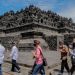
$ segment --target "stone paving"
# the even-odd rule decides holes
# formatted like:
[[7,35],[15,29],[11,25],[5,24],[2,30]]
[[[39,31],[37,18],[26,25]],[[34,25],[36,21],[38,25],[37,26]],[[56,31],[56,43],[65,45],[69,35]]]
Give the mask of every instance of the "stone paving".
[[[11,70],[11,64],[5,63],[4,62],[3,69],[3,75],[28,75],[28,74],[31,69],[32,68],[28,68],[26,67],[20,66],[21,70],[21,73],[13,72],[9,71]],[[49,75],[49,71],[45,68],[46,74],[47,75]]]
[[[59,75],[60,73],[61,65],[60,65],[58,66],[57,66],[53,68],[52,69],[51,71],[52,75]],[[66,70],[65,68],[64,71],[63,75],[69,75]],[[71,66],[71,61],[68,62],[69,68],[71,68],[72,64]],[[47,71],[50,72],[50,69]],[[72,75],[75,75],[75,71],[74,74]],[[70,61],[70,58],[69,59]]]
[[[13,72],[10,71],[11,67],[11,64],[5,63],[3,66],[3,70],[4,74],[2,75],[28,75],[28,73],[31,69],[32,68],[28,68],[26,67],[20,66],[21,68],[21,73]],[[52,75],[57,75],[61,72],[60,71],[61,66],[59,66],[61,65],[57,66],[51,69],[46,69],[45,67],[46,75],[49,75],[51,71]],[[68,75],[67,71],[65,70],[63,74],[64,75]],[[71,63],[69,63],[69,67],[71,67]],[[75,73],[73,74],[74,75],[75,75]]]
[[[58,51],[43,51],[44,55],[46,58],[48,62],[48,65],[52,65],[56,63],[60,62],[59,59],[60,55]],[[19,52],[19,57],[18,62],[21,63],[31,65],[33,65],[34,61],[32,57],[32,53],[30,52]],[[26,68],[22,67],[24,70],[23,69],[21,75],[28,75],[28,70],[29,72],[30,68]],[[9,57],[10,53],[11,52],[7,52],[5,55],[5,59],[11,61],[11,59],[6,59]],[[10,65],[6,66],[8,67],[8,69],[5,67],[4,66],[5,71],[11,72],[9,71],[11,70],[9,70],[11,66]],[[46,75],[50,74],[48,73],[50,72],[46,70]],[[18,73],[18,75],[19,75],[19,74]]]
[[6,75],[28,75],[28,70],[29,72],[30,68],[28,68],[20,66],[21,68],[21,73],[13,72],[9,71],[11,70],[11,64],[6,63],[3,65],[3,69],[4,75],[8,74]]
[[[46,58],[48,62],[48,65],[50,65],[60,62],[60,53],[57,51],[43,51],[43,53]],[[33,57],[31,52],[19,52],[19,57],[18,62],[21,63],[26,64],[33,65],[34,61]],[[9,60],[10,61],[12,59],[7,59],[7,57],[9,57],[10,52],[7,52],[5,55],[5,59]]]
[[[45,51],[43,52],[45,57],[46,57],[48,62],[48,66],[50,66],[56,63],[59,63],[60,61],[60,53],[57,51]],[[34,61],[32,57],[32,56],[31,52],[20,52],[19,54],[19,58],[18,62],[21,63],[31,65],[33,65]],[[28,72],[32,69],[30,68],[29,68],[21,66],[21,73],[14,73],[10,71],[11,67],[11,64],[5,63],[4,63],[3,67],[4,73],[8,72],[7,75],[24,75],[28,75]],[[46,67],[46,71],[45,69],[46,72],[46,75],[50,75],[49,74],[51,71],[52,75],[58,75],[59,74],[60,66],[58,66],[51,69],[47,69]],[[6,58],[9,56],[10,52],[8,53],[6,53],[5,58],[6,59],[10,61],[11,60]],[[64,74],[65,75],[67,75],[66,71]],[[4,75],[6,75],[5,73]],[[71,67],[71,64],[70,65]],[[10,74],[8,74],[8,73],[9,73]]]
[[[53,71],[53,75],[58,75],[60,72],[60,67],[62,66],[58,66],[54,68]],[[65,68],[63,75],[68,75],[67,71],[66,70]],[[73,74],[74,75],[75,75],[75,73]]]

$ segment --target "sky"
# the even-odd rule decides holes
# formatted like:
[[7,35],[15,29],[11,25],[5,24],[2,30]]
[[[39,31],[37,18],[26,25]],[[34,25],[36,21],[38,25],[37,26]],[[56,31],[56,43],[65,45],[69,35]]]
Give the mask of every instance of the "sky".
[[34,5],[42,9],[43,10],[47,10],[45,11],[49,10],[53,10],[51,11],[55,12],[60,15],[64,17],[71,18],[72,18],[75,23],[75,0],[0,0],[0,15],[2,15],[6,12],[10,11],[11,10],[15,11],[15,12],[25,8],[26,7],[30,5]]

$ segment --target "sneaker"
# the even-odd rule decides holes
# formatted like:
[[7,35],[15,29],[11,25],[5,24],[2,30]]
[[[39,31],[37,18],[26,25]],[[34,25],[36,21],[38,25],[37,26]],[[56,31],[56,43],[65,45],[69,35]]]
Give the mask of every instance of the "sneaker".
[[21,73],[21,71],[19,70],[16,72]]

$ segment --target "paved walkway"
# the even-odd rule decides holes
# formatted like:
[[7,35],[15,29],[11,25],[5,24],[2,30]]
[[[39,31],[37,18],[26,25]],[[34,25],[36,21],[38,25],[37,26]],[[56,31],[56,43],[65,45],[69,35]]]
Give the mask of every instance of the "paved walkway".
[[4,74],[2,75],[28,75],[28,70],[29,72],[30,68],[28,68],[20,66],[21,68],[21,73],[13,72],[9,71],[11,70],[11,64],[5,63],[3,66],[3,72]]
[[[28,75],[28,73],[31,69],[32,68],[28,68],[26,67],[20,66],[21,70],[21,73],[13,72],[10,71],[11,67],[11,64],[5,63],[4,62],[3,69],[3,75]],[[46,75],[49,75],[49,72],[45,66]]]
[[[59,60],[60,55],[58,51],[43,51],[44,55],[46,58],[48,62],[48,66],[52,65],[59,62],[60,58]],[[21,52],[20,51],[19,56],[18,62],[24,64],[33,65],[34,61],[34,59],[32,57],[32,53],[30,52]],[[5,63],[4,66],[5,64],[4,69],[3,67],[4,72],[6,72],[10,73],[14,75],[28,75],[28,71],[32,68],[21,67],[22,73],[20,74],[21,73],[16,73],[14,74],[10,71],[11,67],[11,65],[9,64],[6,65]],[[7,58],[10,54],[10,52],[7,52],[5,55],[5,60],[11,61],[11,59],[7,59]],[[46,70],[46,75],[49,75],[49,71]],[[5,68],[5,66],[6,66],[6,67]]]
[[[43,51],[43,53],[46,58],[48,62],[48,65],[50,65],[60,62],[60,53],[57,51]],[[33,65],[34,61],[33,57],[31,52],[19,52],[19,57],[18,62],[21,63],[31,65]],[[9,57],[10,52],[8,52],[7,54],[6,52],[5,59],[11,61],[11,59],[7,59],[8,55]]]
[[[11,64],[5,63],[3,66],[3,70],[4,74],[2,75],[28,75],[28,73],[31,69],[32,68],[28,68],[26,67],[20,66],[21,68],[21,73],[13,72],[10,71],[11,67]],[[49,75],[51,71],[52,75],[57,75],[61,72],[60,71],[61,66],[60,65],[55,67],[51,69],[49,69],[45,68],[46,74],[47,75]],[[64,75],[68,75],[67,71],[65,70],[63,74]],[[69,63],[69,67],[71,68],[71,63]],[[74,75],[75,75],[75,73],[73,74]]]
[[[48,66],[50,66],[56,63],[60,63],[60,53],[57,51],[45,51],[43,52],[45,57],[46,57],[48,62]],[[29,68],[21,66],[21,73],[15,73],[17,72],[14,73],[10,71],[11,67],[11,64],[5,63],[3,66],[3,70],[5,74],[4,75],[28,75],[29,70],[31,70],[31,68]],[[33,65],[34,61],[32,57],[32,56],[31,52],[20,52],[19,54],[19,58],[18,62],[24,64]],[[45,69],[46,72],[46,75],[49,75],[50,72],[52,72],[52,75],[58,75],[59,74],[60,66],[58,66],[51,69],[47,69],[46,67],[46,71]],[[10,61],[12,60],[6,58],[9,56],[10,52],[8,53],[6,53],[5,58],[6,59]],[[67,75],[66,71],[64,74],[65,75]],[[71,67],[71,64],[70,65]],[[6,73],[7,73],[8,74],[6,74]]]
[[[51,70],[49,68],[48,72],[50,72],[51,71],[52,75],[59,75],[60,73],[61,65],[57,66],[51,69]],[[63,75],[69,75],[66,70],[65,68],[64,71]],[[70,70],[71,68],[72,64],[71,66],[71,61],[69,61],[68,63]],[[74,74],[72,75],[75,75],[75,71]],[[70,60],[70,59],[69,58],[69,60]]]

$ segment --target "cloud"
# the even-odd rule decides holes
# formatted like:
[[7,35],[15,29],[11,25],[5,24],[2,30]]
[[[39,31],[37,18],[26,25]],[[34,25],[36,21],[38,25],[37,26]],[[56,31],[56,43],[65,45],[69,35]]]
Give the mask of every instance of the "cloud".
[[37,0],[38,2],[36,5],[42,9],[45,10],[50,10],[51,9],[52,10],[53,9],[55,4],[56,4],[58,0]]
[[64,10],[59,12],[60,15],[65,17],[72,18],[75,23],[75,6],[72,6],[66,9],[64,9]]

